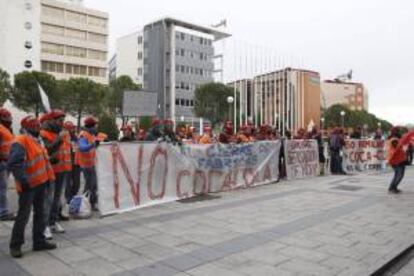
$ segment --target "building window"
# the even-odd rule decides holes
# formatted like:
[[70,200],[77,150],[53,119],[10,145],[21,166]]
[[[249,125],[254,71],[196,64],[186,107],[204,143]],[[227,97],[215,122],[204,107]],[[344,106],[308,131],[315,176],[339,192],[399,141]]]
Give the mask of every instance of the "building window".
[[199,39],[201,45],[203,45],[203,38],[201,36]]
[[57,44],[49,43],[42,42],[41,45],[41,52],[44,53],[52,54],[57,55],[64,55],[64,46],[62,45]]
[[[89,67],[88,70],[88,74],[89,76],[98,77],[105,77],[106,69],[97,67]],[[85,66],[81,66],[80,71],[82,76],[83,72],[83,67]],[[86,71],[86,66],[85,69]]]
[[180,65],[176,65],[176,72],[179,72],[180,70]]
[[43,5],[42,6],[41,11],[43,15],[54,18],[63,20],[64,16],[64,11],[63,9],[59,9],[54,7]]
[[184,99],[180,99],[180,104],[181,106],[185,106],[185,100]]
[[142,60],[143,57],[143,53],[142,52],[138,52],[138,60]]
[[42,61],[41,64],[41,70],[44,72],[62,73],[64,73],[64,67],[63,63],[52,62],[46,61]]
[[89,15],[88,18],[88,25],[95,26],[103,28],[106,28],[107,24],[107,20],[106,19],[93,16]]
[[182,57],[186,56],[185,55],[185,51],[186,50],[182,49],[180,51]]
[[99,51],[93,50],[88,50],[88,58],[98,60],[106,61],[106,52]]
[[178,107],[180,104],[180,100],[178,99],[177,100],[176,98],[175,103]]
[[184,33],[180,33],[181,40],[184,41],[185,41],[185,34]]
[[138,43],[140,46],[143,42],[143,37],[142,36],[138,36]]
[[85,31],[81,31],[73,29],[66,29],[66,35],[67,37],[79,40],[86,40],[87,34]]
[[[64,36],[65,32],[63,27],[53,26],[55,25],[42,24],[41,29],[43,34],[53,35],[60,36]],[[86,33],[85,36],[86,38]]]
[[87,22],[87,18],[86,14],[79,13],[70,11],[66,11],[66,20],[72,22],[80,24],[86,24]]
[[87,50],[84,48],[74,47],[70,46],[66,46],[66,55],[69,56],[82,58],[86,58],[87,56]]
[[106,36],[104,35],[93,33],[89,33],[88,40],[89,41],[102,44],[106,44]]
[[32,29],[32,24],[30,22],[26,22],[24,25],[25,29],[30,30]]
[[185,73],[185,66],[183,65],[181,65],[181,73]]

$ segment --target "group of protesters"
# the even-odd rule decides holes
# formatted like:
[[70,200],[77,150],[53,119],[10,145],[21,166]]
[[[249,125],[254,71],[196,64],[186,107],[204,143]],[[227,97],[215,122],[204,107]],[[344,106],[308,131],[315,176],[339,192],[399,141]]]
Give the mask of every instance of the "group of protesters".
[[[66,232],[58,221],[69,219],[68,212],[64,212],[65,206],[79,193],[81,174],[85,177],[85,187],[83,193],[88,193],[92,210],[98,211],[97,177],[95,168],[96,156],[96,150],[100,140],[97,131],[98,120],[90,116],[84,120],[84,126],[81,130],[69,121],[65,121],[66,114],[60,110],[53,110],[42,115],[38,118],[32,115],[26,116],[21,120],[19,134],[14,135],[12,129],[13,118],[10,112],[4,108],[0,108],[0,221],[14,221],[10,245],[10,255],[16,258],[22,257],[21,248],[24,242],[25,229],[33,208],[33,251],[51,250],[57,248],[56,244],[50,241],[53,237],[52,233],[62,233]],[[18,210],[16,215],[9,211],[7,197],[7,185],[9,172],[14,176],[18,198]]]
[[[53,237],[52,233],[65,233],[64,227],[58,222],[69,219],[68,213],[64,211],[71,201],[80,192],[81,174],[85,180],[85,187],[82,193],[87,193],[92,211],[98,211],[98,188],[96,166],[96,150],[101,141],[105,140],[105,135],[97,132],[98,121],[92,117],[86,117],[82,129],[65,119],[66,115],[62,110],[53,110],[44,114],[38,118],[31,115],[25,117],[20,123],[20,134],[14,135],[12,129],[13,117],[6,108],[0,108],[0,221],[14,221],[10,246],[10,254],[16,258],[22,257],[21,248],[24,242],[25,229],[33,208],[33,251],[51,250],[56,248],[56,244],[50,241]],[[135,134],[131,125],[124,125],[121,129],[123,136],[119,142],[143,141],[150,142],[165,142],[178,145],[187,144],[236,144],[270,140],[295,139],[299,140],[312,139],[317,141],[319,154],[319,163],[325,164],[325,147],[324,138],[328,140],[332,174],[345,174],[342,168],[342,153],[346,139],[362,139],[361,129],[357,128],[353,133],[349,134],[340,128],[333,129],[329,137],[325,137],[315,125],[309,132],[302,128],[292,135],[287,129],[283,136],[273,127],[266,125],[256,126],[250,123],[240,126],[235,133],[232,121],[226,121],[218,134],[214,134],[211,127],[204,127],[201,135],[197,135],[193,127],[181,126],[175,128],[172,120],[153,119],[151,128],[147,131],[139,129]],[[393,128],[388,139],[388,161],[396,173],[388,190],[392,193],[400,193],[398,186],[404,176],[405,167],[412,159],[411,135],[401,136],[398,128]],[[9,172],[13,174],[18,194],[18,211],[16,215],[9,212],[7,198],[7,185]],[[381,130],[377,130],[372,139],[384,139]],[[283,150],[281,150],[280,165],[284,161]],[[283,164],[280,168],[283,178]]]

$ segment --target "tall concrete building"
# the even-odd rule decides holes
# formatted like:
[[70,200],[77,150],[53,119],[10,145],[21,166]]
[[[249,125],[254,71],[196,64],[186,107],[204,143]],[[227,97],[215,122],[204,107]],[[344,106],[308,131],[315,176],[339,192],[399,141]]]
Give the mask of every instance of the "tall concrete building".
[[[236,116],[241,116],[242,121],[246,122],[249,118],[257,125],[265,124],[275,126],[283,135],[287,129],[294,133],[300,128],[306,128],[310,125],[320,126],[321,111],[320,98],[320,76],[317,72],[306,70],[290,68],[276,71],[256,76],[251,80],[242,80],[228,84],[233,87],[236,82],[236,90],[240,92],[242,114],[236,114]],[[247,113],[247,116],[242,115]]]
[[168,17],[145,25],[143,29],[118,39],[115,57],[111,62],[110,70],[112,78],[127,74],[138,84],[142,84],[144,90],[158,94],[158,117],[163,118],[171,118],[177,121],[184,116],[187,121],[196,119],[194,112],[194,92],[197,87],[214,80],[213,75],[217,68],[214,68],[215,51],[213,43],[231,36],[215,29],[194,24],[173,18]]
[[366,88],[362,83],[350,82],[345,82],[337,80],[325,80],[321,85],[321,103],[322,107],[326,109],[336,104],[340,104],[345,106],[352,110],[363,110],[368,111],[368,106],[369,96],[368,92]]
[[108,21],[108,14],[103,12],[85,8],[82,0],[0,0],[0,35],[1,39],[0,48],[0,67],[7,71],[12,77],[17,73],[27,70],[35,70],[49,73],[60,79],[67,79],[71,77],[85,77],[101,83],[107,83]]

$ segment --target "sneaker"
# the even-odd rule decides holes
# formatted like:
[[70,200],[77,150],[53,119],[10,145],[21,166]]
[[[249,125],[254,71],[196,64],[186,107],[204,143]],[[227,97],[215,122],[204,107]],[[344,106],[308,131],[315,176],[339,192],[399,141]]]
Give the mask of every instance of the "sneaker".
[[14,258],[22,258],[23,254],[22,253],[21,248],[10,248],[10,255]]
[[65,229],[58,223],[56,221],[55,225],[54,225],[50,227],[52,232],[55,233],[65,233]]
[[33,251],[41,251],[52,250],[57,248],[57,245],[54,243],[50,243],[52,242],[45,241],[44,243],[33,245]]
[[10,213],[0,216],[0,221],[13,221],[17,218],[16,217],[13,213]]
[[53,235],[52,235],[50,227],[47,226],[44,231],[44,235],[46,240],[50,240],[53,239]]

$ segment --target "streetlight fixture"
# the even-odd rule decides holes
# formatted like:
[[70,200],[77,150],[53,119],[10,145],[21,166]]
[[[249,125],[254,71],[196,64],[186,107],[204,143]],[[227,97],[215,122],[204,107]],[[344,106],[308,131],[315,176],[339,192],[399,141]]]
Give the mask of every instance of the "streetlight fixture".
[[231,109],[232,105],[234,102],[234,97],[230,96],[228,97],[227,98],[227,102],[229,105],[229,119],[230,121],[232,117],[231,114]]
[[381,122],[378,122],[377,126],[378,124],[378,128],[381,128],[382,124]]
[[340,113],[341,117],[341,123],[343,129],[344,127],[344,118],[346,114],[346,112],[345,111],[341,111]]
[[323,116],[321,119],[321,129],[324,130],[324,127],[325,119]]
[[184,122],[185,121],[185,117],[183,116],[180,117],[181,122]]

